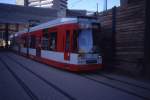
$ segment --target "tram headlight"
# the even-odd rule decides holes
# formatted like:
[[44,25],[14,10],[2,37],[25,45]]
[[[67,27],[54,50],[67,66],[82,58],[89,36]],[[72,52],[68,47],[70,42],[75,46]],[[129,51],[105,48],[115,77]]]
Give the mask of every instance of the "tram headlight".
[[101,58],[100,54],[98,57],[99,58]]
[[102,63],[102,56],[99,55],[98,58],[98,63]]
[[12,42],[8,41],[8,45],[12,44],[10,43]]
[[79,53],[78,56],[78,63],[80,64],[84,64],[85,62],[85,54],[81,53]]
[[79,55],[78,53],[78,58],[80,58],[80,59],[85,57],[85,54],[81,53]]

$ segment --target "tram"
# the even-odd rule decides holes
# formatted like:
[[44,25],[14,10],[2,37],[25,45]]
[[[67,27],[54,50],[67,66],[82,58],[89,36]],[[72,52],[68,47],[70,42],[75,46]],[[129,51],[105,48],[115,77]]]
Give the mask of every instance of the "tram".
[[100,23],[98,23],[96,19],[88,18],[59,18],[42,24],[41,24],[31,28],[20,31],[10,36],[11,44],[12,42],[11,46],[14,51],[18,52],[23,55],[38,61],[58,68],[67,70],[75,72],[82,72],[98,70],[103,68],[102,63],[102,58],[101,53],[97,45],[99,45],[94,41],[98,38],[94,35],[100,33]]

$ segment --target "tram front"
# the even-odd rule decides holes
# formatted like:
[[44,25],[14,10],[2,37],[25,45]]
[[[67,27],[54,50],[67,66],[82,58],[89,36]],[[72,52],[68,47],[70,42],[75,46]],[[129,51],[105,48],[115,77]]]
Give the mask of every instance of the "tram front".
[[97,20],[91,19],[81,19],[83,20],[79,20],[79,28],[77,42],[78,40],[78,64],[83,65],[89,66],[86,68],[93,69],[100,69],[102,66],[102,58],[99,46],[99,40],[98,35],[100,35],[100,23],[97,22]]

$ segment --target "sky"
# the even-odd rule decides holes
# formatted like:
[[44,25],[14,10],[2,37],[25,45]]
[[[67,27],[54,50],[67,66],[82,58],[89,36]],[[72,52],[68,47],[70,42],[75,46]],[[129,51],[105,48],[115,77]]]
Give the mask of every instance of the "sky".
[[[68,0],[68,8],[71,9],[81,9],[91,11],[96,11],[97,9],[97,2],[98,4],[98,10],[100,11],[104,10],[104,1],[106,0]],[[119,6],[120,4],[120,0],[107,0],[108,2],[108,9],[112,8],[114,6]],[[0,3],[4,3],[15,4],[15,1],[17,0],[0,0]]]
[[[96,11],[97,9],[97,2],[98,4],[98,10],[100,11],[104,10],[104,1],[106,0],[68,0],[68,8],[75,9],[85,9],[91,11]],[[114,6],[119,6],[120,4],[120,0],[107,0],[108,2],[108,9],[112,8]]]

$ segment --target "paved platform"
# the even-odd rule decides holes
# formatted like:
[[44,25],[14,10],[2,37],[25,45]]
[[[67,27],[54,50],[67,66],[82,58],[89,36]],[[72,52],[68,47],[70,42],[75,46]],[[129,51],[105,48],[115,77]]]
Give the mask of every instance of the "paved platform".
[[45,65],[15,54],[11,52],[1,52],[0,55],[0,100],[150,100],[150,86],[149,82],[146,82],[142,80],[132,79],[128,77],[122,76],[118,76],[112,73],[110,74],[104,72],[90,73],[77,74],[61,70]]

